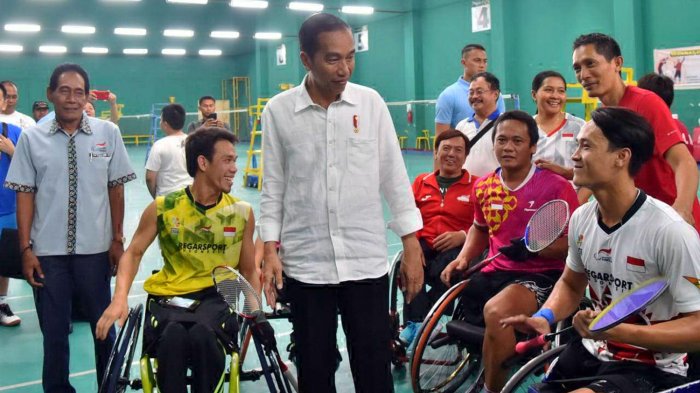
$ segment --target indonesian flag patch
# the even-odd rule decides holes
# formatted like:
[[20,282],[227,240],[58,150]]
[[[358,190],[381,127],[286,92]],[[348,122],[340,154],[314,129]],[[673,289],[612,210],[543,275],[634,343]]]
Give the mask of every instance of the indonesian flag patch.
[[236,233],[236,228],[234,227],[224,227],[223,229],[224,237],[234,237]]
[[645,261],[642,259],[637,258],[629,256],[628,255],[627,260],[626,267],[628,271],[638,272],[643,273],[647,272],[646,271]]

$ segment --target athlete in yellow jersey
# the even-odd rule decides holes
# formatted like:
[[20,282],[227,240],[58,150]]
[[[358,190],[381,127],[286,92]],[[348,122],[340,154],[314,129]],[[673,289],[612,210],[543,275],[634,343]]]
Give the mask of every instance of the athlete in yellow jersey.
[[[184,391],[188,364],[192,368],[193,391],[207,392],[216,391],[223,382],[225,355],[220,344],[222,325],[224,334],[233,335],[237,328],[226,303],[217,295],[210,273],[215,266],[224,264],[236,267],[259,293],[260,277],[254,261],[254,216],[249,204],[229,195],[236,170],[235,134],[219,128],[201,128],[187,138],[185,148],[188,173],[194,178],[192,186],[158,198],[145,209],[134,237],[120,261],[113,300],[98,322],[96,332],[98,338],[103,339],[116,319],[122,326],[128,314],[127,296],[144,252],[158,235],[165,266],[145,281],[144,288],[151,296],[148,309],[157,323],[145,327],[144,342],[154,342],[147,351],[156,355],[159,367],[157,383],[160,391]],[[163,305],[173,296],[196,300],[196,305],[187,310]]]

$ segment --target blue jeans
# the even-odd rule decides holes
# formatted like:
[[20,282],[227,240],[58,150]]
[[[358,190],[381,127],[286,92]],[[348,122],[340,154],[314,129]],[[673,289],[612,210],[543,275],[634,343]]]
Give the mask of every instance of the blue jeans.
[[[69,331],[73,294],[77,294],[86,311],[94,339],[96,323],[111,301],[110,281],[111,270],[107,252],[90,255],[45,256],[38,257],[44,276],[43,287],[35,290],[35,302],[41,330],[43,334],[44,357],[43,364],[43,387],[45,392],[75,392],[69,381]],[[105,341],[94,340],[98,386],[105,370],[115,338],[115,332],[113,327]]]

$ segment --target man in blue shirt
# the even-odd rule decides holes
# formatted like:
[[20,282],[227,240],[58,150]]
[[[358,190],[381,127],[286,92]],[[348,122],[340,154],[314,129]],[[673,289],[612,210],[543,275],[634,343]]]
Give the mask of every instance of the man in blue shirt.
[[[435,130],[436,136],[446,129],[453,128],[462,120],[474,115],[474,111],[469,104],[468,95],[470,85],[470,81],[475,74],[487,71],[487,56],[485,48],[478,44],[468,44],[462,50],[462,56],[461,61],[464,71],[455,83],[445,88],[438,98],[436,103]],[[498,109],[499,113],[503,113],[505,109],[503,98],[499,95],[498,102]]]
[[[21,132],[21,128],[11,124],[0,122],[1,129],[0,130],[0,184],[3,183],[8,172],[11,159]],[[11,190],[0,187],[0,231],[4,228],[16,229],[17,227],[15,212],[16,206],[15,193]],[[21,320],[18,316],[14,315],[6,301],[6,299],[9,283],[9,277],[0,277],[0,326],[16,326],[20,324]],[[6,88],[0,83],[0,110],[4,107],[7,94]],[[0,261],[1,264],[7,261]]]

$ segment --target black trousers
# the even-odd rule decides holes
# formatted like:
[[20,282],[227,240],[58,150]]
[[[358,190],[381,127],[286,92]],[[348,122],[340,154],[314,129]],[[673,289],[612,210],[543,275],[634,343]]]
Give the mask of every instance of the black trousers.
[[298,354],[298,375],[300,391],[304,393],[332,393],[336,391],[334,375],[335,371],[337,316],[339,311],[346,337],[355,393],[386,393],[393,392],[390,358],[390,343],[391,335],[388,314],[388,275],[379,278],[345,282],[335,285],[314,285],[287,278],[287,291],[293,316],[293,326]]
[[110,303],[111,295],[110,285],[111,271],[107,252],[90,255],[42,256],[38,257],[44,276],[44,286],[35,290],[35,302],[40,326],[43,336],[44,357],[43,362],[42,383],[44,391],[48,393],[58,393],[75,392],[69,381],[69,360],[70,356],[69,339],[69,331],[73,294],[77,295],[85,309],[93,336],[97,384],[102,379],[115,338],[114,328],[110,329],[108,336],[105,340],[94,339],[96,324],[104,311]]

